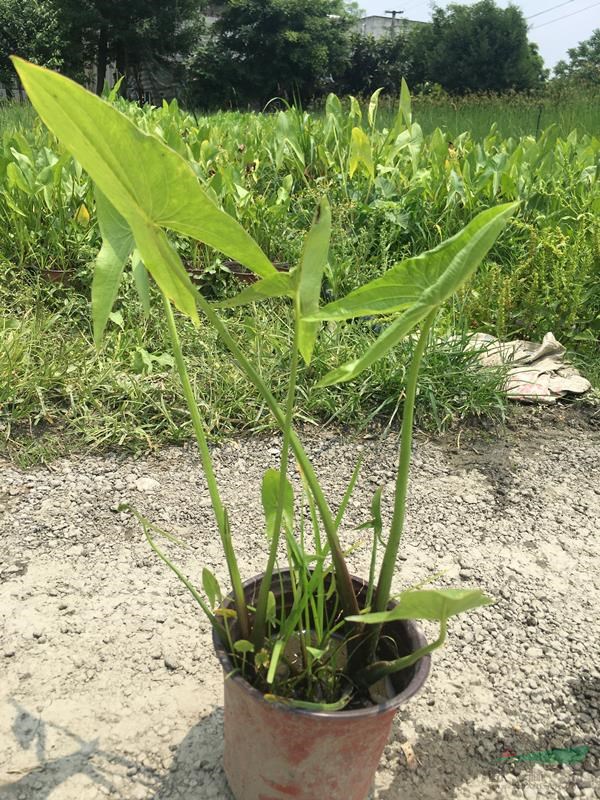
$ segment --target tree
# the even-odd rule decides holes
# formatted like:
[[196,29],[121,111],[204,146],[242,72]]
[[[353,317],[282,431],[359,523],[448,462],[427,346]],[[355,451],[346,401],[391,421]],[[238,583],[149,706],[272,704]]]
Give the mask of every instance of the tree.
[[42,0],[0,0],[0,81],[4,86],[9,97],[12,93],[12,88],[17,84],[16,75],[9,59],[9,55],[16,54],[36,63],[52,68],[60,68],[63,63],[64,47],[61,28],[56,9]]
[[353,10],[342,0],[230,0],[214,5],[220,16],[211,31],[209,40],[202,43],[190,66],[193,100],[200,105],[208,105],[217,100],[238,104],[263,104],[275,96],[307,100],[324,88],[333,75],[342,71],[349,57],[349,32],[354,22]]
[[181,68],[182,61],[189,51],[198,34],[200,0],[90,0],[52,0],[60,14],[71,54],[65,65],[69,72],[77,74],[93,66],[96,74],[96,92],[102,91],[107,66],[114,62],[117,74],[125,76],[124,87],[131,86],[138,99],[142,99],[141,71],[157,65],[176,70]]
[[555,73],[557,77],[565,79],[572,79],[595,84],[600,84],[600,27],[592,33],[590,38],[582,42],[576,47],[568,50],[569,62],[561,61],[555,66]]
[[351,48],[349,61],[343,72],[336,80],[336,90],[340,93],[369,95],[378,88],[383,88],[386,93],[395,94],[399,91],[402,77],[407,75],[410,68],[407,36],[403,31],[377,39],[371,35],[352,33],[350,41]]
[[445,9],[435,7],[431,25],[416,29],[410,37],[410,54],[413,83],[428,81],[438,83],[449,92],[527,90],[539,86],[546,77],[542,59],[535,44],[528,42],[527,24],[521,10],[512,4],[504,9],[497,6],[493,0],[482,0],[470,6],[454,4]]

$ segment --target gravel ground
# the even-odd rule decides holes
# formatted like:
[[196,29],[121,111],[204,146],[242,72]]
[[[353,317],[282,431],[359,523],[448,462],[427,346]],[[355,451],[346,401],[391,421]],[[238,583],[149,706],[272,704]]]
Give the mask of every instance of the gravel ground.
[[[132,800],[230,798],[222,771],[222,678],[211,649],[209,627],[185,592],[149,551],[134,520],[116,507],[127,500],[191,545],[179,558],[192,576],[206,563],[227,584],[221,553],[197,459],[191,449],[169,449],[147,458],[80,456],[26,471],[0,463],[0,800],[89,800],[109,796]],[[448,646],[434,655],[433,672],[423,692],[399,713],[377,776],[374,797],[383,800],[600,797],[599,547],[597,533],[600,516],[600,434],[587,425],[544,425],[505,433],[499,438],[478,434],[436,442],[421,440],[416,446],[408,529],[397,587],[447,569],[439,584],[484,587],[499,602],[453,622]],[[264,549],[258,487],[263,469],[277,464],[277,438],[234,440],[214,450],[217,471],[231,514],[242,574],[248,577],[262,571]],[[364,521],[372,490],[382,482],[389,499],[395,454],[394,438],[353,441],[336,431],[308,437],[308,448],[333,500],[340,498],[359,451],[366,455],[360,486],[350,507],[343,539],[348,546],[362,536],[352,528]],[[520,754],[578,745],[591,748],[583,764],[558,766],[501,762],[507,748]],[[363,545],[353,554],[353,572],[366,575],[369,549]],[[405,756],[406,743],[411,743],[418,762],[411,768]]]

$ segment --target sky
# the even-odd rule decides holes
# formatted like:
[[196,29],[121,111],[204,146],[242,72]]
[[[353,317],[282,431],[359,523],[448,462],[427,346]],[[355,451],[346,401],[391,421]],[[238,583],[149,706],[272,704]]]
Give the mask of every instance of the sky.
[[[546,67],[554,67],[559,60],[568,58],[566,51],[589,37],[595,28],[600,28],[600,0],[515,0],[514,4],[522,9],[526,17],[531,17],[529,35],[530,41],[536,42],[544,59]],[[376,14],[385,15],[385,10],[403,10],[405,18],[426,21],[431,18],[431,1],[425,0],[359,0],[359,4],[366,14]],[[471,5],[477,0],[455,0],[461,4]],[[498,5],[505,7],[509,4],[509,0],[497,0]],[[444,7],[448,4],[443,0],[438,0],[437,5]]]

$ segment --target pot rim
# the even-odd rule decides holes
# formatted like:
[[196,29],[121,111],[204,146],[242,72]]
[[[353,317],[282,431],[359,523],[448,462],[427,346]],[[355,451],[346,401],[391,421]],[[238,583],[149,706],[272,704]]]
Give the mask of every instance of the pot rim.
[[[239,673],[231,674],[235,668],[225,647],[221,642],[214,627],[212,633],[213,644],[216,654],[225,674],[225,680],[235,681],[238,686],[253,697],[255,701],[265,704],[270,708],[276,708],[292,714],[312,717],[325,720],[343,718],[347,720],[377,716],[398,708],[419,692],[423,686],[429,674],[431,667],[431,658],[429,654],[421,658],[415,665],[415,671],[408,685],[398,694],[382,703],[361,709],[333,711],[312,711],[298,708],[276,701],[266,700],[264,694],[253,686]],[[416,640],[417,649],[427,645],[427,641],[418,624],[412,620],[398,620],[397,623],[403,624]],[[243,585],[244,590],[260,582],[262,574],[246,581]],[[350,576],[353,581],[365,584],[363,580],[354,576]]]

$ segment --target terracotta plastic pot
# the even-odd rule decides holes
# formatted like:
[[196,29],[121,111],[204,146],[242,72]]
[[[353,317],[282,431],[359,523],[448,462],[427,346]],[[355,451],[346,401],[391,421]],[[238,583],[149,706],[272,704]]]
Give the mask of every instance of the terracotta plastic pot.
[[59,284],[64,286],[68,286],[71,282],[72,272],[67,270],[50,269],[46,269],[44,272],[45,277],[52,283]]
[[[251,284],[257,282],[260,278],[257,274],[247,269],[237,261],[226,260],[223,263],[230,271],[233,276],[238,280],[242,282]],[[289,264],[286,262],[274,262],[274,266],[278,272],[289,272]]]
[[[384,703],[357,710],[324,713],[299,710],[265,700],[263,695],[238,674],[227,677],[234,669],[229,655],[217,636],[213,635],[214,646],[226,677],[224,684],[224,716],[225,738],[224,769],[235,800],[366,800],[369,793],[382,752],[388,740],[393,719],[398,709],[421,689],[430,671],[430,656],[425,657],[411,667],[391,677],[396,695]],[[385,625],[385,635],[395,638],[400,654],[408,654],[425,645],[426,641],[418,626],[413,621],[399,621]],[[245,584],[246,599],[251,604],[255,604],[261,579],[259,575]],[[280,597],[280,575],[283,580],[284,594],[289,584],[286,572],[274,576],[273,592]],[[365,592],[366,584],[361,579],[352,578],[358,594]]]

